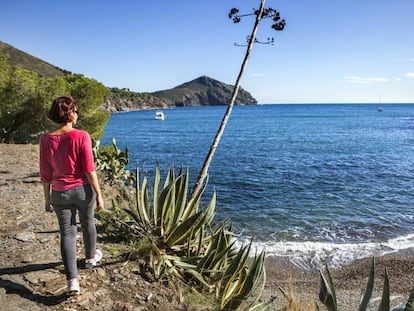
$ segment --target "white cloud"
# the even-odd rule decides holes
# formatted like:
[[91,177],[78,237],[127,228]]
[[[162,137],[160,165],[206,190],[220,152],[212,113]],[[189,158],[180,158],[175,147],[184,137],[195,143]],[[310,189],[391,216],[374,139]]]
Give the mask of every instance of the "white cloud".
[[412,73],[407,73],[406,76],[408,78],[414,78],[414,72],[410,72]]
[[255,73],[251,74],[251,77],[255,78],[259,77],[263,77],[264,75],[260,73]]
[[397,61],[408,62],[414,62],[414,58],[400,58],[396,59]]
[[386,78],[378,77],[363,77],[353,76],[349,76],[344,78],[349,82],[356,83],[364,83],[381,82],[386,82],[390,81]]

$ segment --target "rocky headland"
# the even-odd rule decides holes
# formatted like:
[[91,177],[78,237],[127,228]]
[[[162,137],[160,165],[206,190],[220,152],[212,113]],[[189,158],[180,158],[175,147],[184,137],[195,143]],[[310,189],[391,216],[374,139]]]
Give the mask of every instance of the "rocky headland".
[[[105,99],[105,102],[101,108],[107,111],[114,112],[151,109],[163,109],[177,107],[215,106],[220,105],[227,105],[230,103],[232,94],[234,87],[204,75],[193,80],[177,86],[171,89],[159,91],[151,93],[142,93],[132,92],[128,89],[110,88],[108,94]],[[248,92],[241,87],[235,102],[236,105],[253,105],[257,104],[257,100]]]

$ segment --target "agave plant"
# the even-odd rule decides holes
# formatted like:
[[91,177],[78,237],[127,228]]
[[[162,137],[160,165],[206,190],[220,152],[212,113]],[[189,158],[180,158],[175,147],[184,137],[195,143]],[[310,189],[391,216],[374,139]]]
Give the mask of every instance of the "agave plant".
[[[322,272],[320,273],[321,281],[319,296],[320,301],[326,306],[329,311],[338,311],[336,293],[334,284],[331,275],[327,266],[326,265],[327,276],[326,278]],[[382,296],[379,306],[378,311],[414,311],[414,307],[413,303],[414,299],[414,290],[412,291],[409,299],[405,307],[397,306],[391,309],[390,308],[390,289],[388,272],[385,266],[385,272]],[[371,264],[371,268],[367,285],[366,289],[361,301],[358,311],[366,311],[369,305],[373,291],[374,287],[375,275],[375,258],[373,258]]]
[[206,292],[214,295],[217,299],[217,310],[265,310],[272,302],[270,301],[255,305],[264,288],[265,278],[264,261],[265,255],[264,251],[252,258],[248,268],[247,263],[252,243],[237,249],[234,242],[234,234],[231,230],[229,222],[218,224],[213,224],[216,207],[216,196],[214,192],[205,209],[200,208],[200,202],[206,186],[194,197],[189,200],[187,196],[188,190],[188,170],[180,169],[176,176],[173,166],[169,170],[166,178],[162,186],[159,168],[157,162],[155,172],[154,184],[151,196],[146,175],[140,183],[139,168],[136,173],[137,181],[135,186],[136,196],[135,204],[124,210],[131,217],[130,221],[123,222],[133,237],[147,240],[149,246],[146,258],[146,266],[152,274],[154,280],[159,280],[170,273],[200,292]]

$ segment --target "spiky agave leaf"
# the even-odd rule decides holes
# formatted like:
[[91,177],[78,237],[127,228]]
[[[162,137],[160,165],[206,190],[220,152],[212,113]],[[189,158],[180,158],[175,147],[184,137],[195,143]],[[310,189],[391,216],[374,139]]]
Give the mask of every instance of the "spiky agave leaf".
[[164,258],[161,256],[151,256],[150,260],[149,265],[154,275],[154,279],[157,280],[161,280],[171,269],[165,262]]
[[185,209],[186,201],[187,203],[188,182],[189,177],[188,175],[188,171],[187,169],[185,174],[180,174],[181,178],[179,183],[176,183],[176,199],[175,197],[176,202],[175,203],[176,207],[175,212],[172,219],[172,223],[177,223],[181,218]]
[[410,296],[406,305],[404,309],[404,311],[414,311],[414,288],[411,292]]
[[389,280],[387,267],[385,267],[385,273],[383,289],[382,297],[378,311],[389,311],[390,309],[390,293]]
[[191,232],[193,226],[198,223],[203,216],[203,212],[198,212],[198,213],[192,216],[184,221],[174,228],[170,234],[166,237],[165,242],[168,247],[171,247],[176,244],[183,241]]
[[211,199],[208,206],[205,211],[206,214],[205,217],[204,221],[205,225],[210,226],[215,215],[216,207],[216,192],[214,191]]
[[228,257],[229,251],[233,248],[234,244],[230,244],[232,245],[223,245],[218,249],[214,253],[214,255],[209,262],[208,266],[204,267],[210,270],[213,269],[213,270],[217,270],[221,267],[225,268],[229,259]]
[[[203,227],[199,230],[198,235],[199,236],[194,236],[195,240],[197,241],[197,245],[195,250],[195,254],[196,256],[200,256],[201,253],[204,248],[205,242],[206,244],[205,234],[205,227]],[[190,250],[189,248],[188,253]]]
[[136,223],[138,226],[139,227],[144,227],[144,225],[140,218],[136,213],[131,210],[127,209],[124,209],[124,210],[128,215],[132,217],[132,218]]
[[320,271],[321,282],[319,296],[320,301],[326,306],[329,311],[337,311],[337,303],[335,290],[334,286],[328,267],[326,266],[327,273],[328,277],[328,279],[325,278],[324,274]]
[[256,296],[252,300],[246,310],[251,310],[254,306],[254,305],[259,299],[263,293],[266,281],[266,274],[264,265],[265,255],[265,251],[263,250],[256,260],[256,256],[249,270],[249,274],[248,274],[246,282],[244,284],[244,290],[242,294],[244,295],[243,300],[247,300],[248,297],[256,290],[259,285],[260,280],[262,280],[260,289],[257,292]]
[[194,236],[194,232],[199,232],[200,229],[208,225],[214,215],[215,209],[215,195],[213,195],[213,198],[210,203],[206,210],[198,212],[189,218],[185,219],[181,219],[170,228],[169,228],[171,232],[168,235],[165,240],[166,244],[171,247],[181,242],[185,239],[188,238],[192,239]]
[[244,266],[242,270],[240,270],[237,274],[233,275],[232,280],[228,289],[223,310],[229,311],[234,310],[238,310],[242,302],[242,297],[240,293],[247,276],[248,272],[248,270],[247,266]]
[[276,298],[277,297],[273,297],[269,300],[264,302],[257,305],[253,306],[248,309],[250,311],[265,311],[269,309],[273,304],[273,303]]
[[263,273],[264,259],[265,253],[263,250],[259,256],[255,256],[246,276],[246,279],[243,281],[240,293],[243,297],[248,297],[254,290]]
[[[208,240],[208,243],[204,252],[203,251],[204,255],[198,264],[198,269],[201,270],[207,269],[212,261],[214,256],[217,251],[219,243],[220,240],[223,239],[224,231],[223,226],[220,226],[216,231],[212,232]],[[207,239],[205,239],[206,241],[207,243]]]
[[158,203],[160,211],[159,218],[159,224],[161,232],[161,236],[167,236],[173,229],[176,224],[172,224],[171,220],[175,212],[176,207],[175,202],[175,183],[169,183],[162,191],[159,197],[159,201]]
[[360,305],[358,310],[360,311],[364,311],[367,310],[368,305],[371,298],[374,286],[375,274],[375,257],[373,257],[372,260],[370,273],[366,289]]
[[241,270],[243,269],[247,260],[249,251],[250,251],[251,243],[249,244],[241,247],[238,251],[236,255],[227,268],[224,272],[222,277],[221,284],[222,289],[221,291],[224,295],[225,293],[225,289],[232,278],[235,275]]
[[242,287],[241,286],[245,279],[246,273],[246,264],[250,250],[252,242],[251,242],[246,246],[242,246],[233,260],[231,260],[221,280],[219,296],[220,302],[220,307],[224,310],[232,310],[230,309],[224,309],[227,308],[232,308],[236,303],[237,296],[240,292]]
[[[215,214],[216,207],[215,202],[216,204],[216,193],[214,192],[211,200],[208,206],[202,213],[203,217],[198,222],[194,224],[193,231],[194,232],[199,232],[199,230],[203,227],[209,227],[213,218]],[[194,237],[194,233],[191,237],[192,238]]]
[[153,196],[153,215],[154,219],[158,219],[161,212],[159,209],[158,201],[159,197],[160,189],[160,176],[159,165],[158,161],[156,161],[156,165],[154,181]]
[[222,277],[223,272],[228,266],[231,259],[228,255],[230,250],[233,246],[233,244],[229,245],[223,245],[217,249],[210,249],[210,251],[206,253],[202,259],[201,259],[197,268],[205,277],[211,283],[219,285]]
[[336,308],[337,306],[337,299],[336,292],[333,280],[330,272],[326,263],[327,275],[328,279],[331,289],[332,294],[335,302]]
[[173,164],[169,169],[167,173],[166,179],[165,179],[163,188],[169,187],[167,186],[174,182],[175,178],[175,173]]
[[141,185],[140,186],[139,177],[139,170],[137,167],[136,173],[137,177],[136,188],[136,208],[137,214],[145,228],[146,229],[150,229],[152,226],[152,222],[149,215],[147,208],[148,208],[148,200],[147,183],[147,179],[148,178],[144,177]]
[[[198,210],[200,199],[206,188],[208,183],[208,177],[207,175],[206,179],[201,188],[194,196],[195,197],[190,198],[186,205],[185,212],[184,211],[185,214],[190,213],[194,210],[194,211],[198,211]],[[183,217],[187,217],[189,216],[185,216]]]
[[207,283],[203,276],[198,272],[196,265],[189,263],[183,258],[177,256],[167,255],[165,257],[165,262],[170,268],[174,273],[177,278],[186,283],[189,279],[189,274],[198,281],[198,283],[208,289],[211,289],[211,285]]
[[128,215],[132,217],[136,224],[141,228],[149,231],[151,228],[151,221],[148,215],[145,205],[145,200],[146,186],[146,182],[145,177],[142,186],[142,188],[140,188],[139,183],[139,171],[137,168],[137,182],[135,187],[136,191],[136,206],[135,211],[134,211],[130,209],[123,209]]

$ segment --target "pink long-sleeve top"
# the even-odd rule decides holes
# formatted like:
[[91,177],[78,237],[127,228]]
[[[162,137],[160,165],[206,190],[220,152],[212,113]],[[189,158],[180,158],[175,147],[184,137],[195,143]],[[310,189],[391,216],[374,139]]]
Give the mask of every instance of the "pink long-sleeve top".
[[65,191],[74,187],[81,186],[89,183],[86,174],[95,170],[94,160],[92,150],[92,143],[89,134],[85,131],[74,129],[70,131],[59,135],[47,133],[42,135],[40,141],[40,173],[41,181],[52,185],[52,189],[58,191]]

